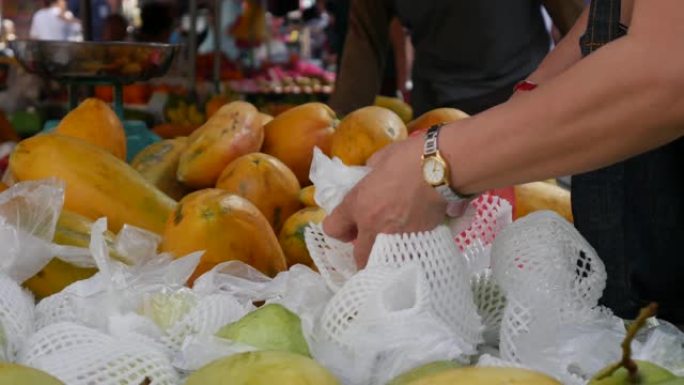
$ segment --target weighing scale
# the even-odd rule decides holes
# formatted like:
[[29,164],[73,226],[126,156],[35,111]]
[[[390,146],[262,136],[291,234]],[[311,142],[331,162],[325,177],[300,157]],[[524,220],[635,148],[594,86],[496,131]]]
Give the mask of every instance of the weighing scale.
[[[31,40],[18,40],[10,42],[10,47],[14,53],[16,59],[28,72],[66,84],[69,96],[68,109],[72,110],[79,104],[77,88],[82,85],[111,85],[114,90],[113,109],[123,124],[127,137],[128,158],[129,160],[143,148],[161,139],[146,127],[143,121],[124,120],[123,86],[140,81],[145,81],[155,77],[163,76],[168,70],[180,47],[176,45],[148,43],[112,42],[78,42]],[[47,122],[45,132],[55,127],[58,122]]]

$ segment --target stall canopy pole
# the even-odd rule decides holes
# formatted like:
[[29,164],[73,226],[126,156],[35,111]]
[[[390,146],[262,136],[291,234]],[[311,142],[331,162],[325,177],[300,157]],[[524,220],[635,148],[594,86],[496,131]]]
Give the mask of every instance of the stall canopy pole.
[[221,92],[221,83],[220,74],[221,68],[221,47],[222,33],[221,29],[222,7],[222,0],[215,0],[214,3],[214,43],[213,72],[213,76],[214,90],[217,95]]
[[197,53],[197,19],[198,15],[197,0],[189,0],[189,5],[190,27],[188,42],[189,56],[189,67],[190,71],[188,80],[189,82],[188,90],[194,98],[196,95],[196,81],[197,73],[196,69],[197,59],[196,55]]

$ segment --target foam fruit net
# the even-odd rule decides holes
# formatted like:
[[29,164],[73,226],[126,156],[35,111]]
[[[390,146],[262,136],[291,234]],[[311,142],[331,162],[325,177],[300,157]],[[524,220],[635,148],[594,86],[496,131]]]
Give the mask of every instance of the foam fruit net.
[[[280,303],[298,315],[313,358],[337,376],[343,385],[382,385],[404,371],[432,361],[451,360],[469,364],[527,367],[543,371],[570,385],[586,383],[590,375],[618,357],[624,323],[597,305],[607,278],[603,264],[589,244],[565,220],[550,212],[534,213],[511,224],[511,205],[496,196],[484,195],[470,203],[465,215],[429,232],[378,236],[365,269],[357,270],[350,245],[328,238],[318,225],[309,226],[304,237],[319,274],[303,266],[294,267],[272,279],[237,261],[227,262],[198,278],[193,289],[183,286],[199,261],[199,253],[176,259],[156,254],[157,238],[139,229],[129,229],[119,240],[133,263],[128,266],[110,259],[103,234],[107,222],[98,221],[93,225],[90,249],[84,249],[101,271],[36,304],[17,281],[16,265],[0,272],[0,358],[41,369],[69,385],[180,385],[186,374],[217,358],[253,348],[215,337],[217,330],[255,309],[255,303]],[[659,362],[679,375],[684,374],[683,337],[670,329],[654,325],[635,347],[638,357]]]

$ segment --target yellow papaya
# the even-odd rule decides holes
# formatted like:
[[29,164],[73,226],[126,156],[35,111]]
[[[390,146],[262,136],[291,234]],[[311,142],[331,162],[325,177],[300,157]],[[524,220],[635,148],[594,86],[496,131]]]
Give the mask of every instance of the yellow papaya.
[[469,117],[469,115],[462,111],[457,109],[444,107],[431,110],[425,113],[407,124],[408,133],[412,133],[416,131],[428,130],[432,125],[454,122]]
[[103,217],[107,217],[110,229],[117,233],[125,223],[142,228],[158,234],[162,233],[167,219],[176,207],[176,202],[146,180],[126,163],[107,152],[80,139],[56,134],[43,134],[21,141],[10,156],[9,169],[13,177],[18,181],[35,180],[53,177],[60,179],[65,183],[65,208],[94,220]]
[[315,265],[308,251],[305,240],[305,230],[311,223],[318,224],[322,222],[326,216],[325,211],[318,207],[306,207],[289,217],[285,222],[279,234],[279,241],[289,267],[298,264],[303,264],[315,269]]
[[150,145],[137,154],[131,162],[131,166],[135,169],[146,179],[170,197],[176,200],[178,200],[192,191],[177,180],[176,175],[181,154],[188,146],[188,137],[179,137],[174,139],[168,139],[157,142]]
[[118,158],[124,160],[126,159],[126,135],[122,123],[112,109],[104,102],[95,98],[88,98],[64,117],[56,128],[55,133],[82,139],[111,153]]
[[534,182],[525,184],[514,186],[515,198],[515,206],[514,219],[520,218],[532,212],[540,210],[551,210],[556,212],[570,222],[573,222],[573,216],[571,206],[571,192],[561,187],[545,182]]
[[239,260],[249,264],[270,277],[287,268],[285,258],[270,224],[257,207],[244,198],[219,189],[205,189],[191,193],[180,201],[174,214],[168,218],[160,249],[177,257],[181,257],[195,251],[204,250],[200,263],[190,279],[189,283],[193,282],[196,278],[220,263],[232,260]]
[[343,118],[332,136],[331,155],[339,158],[347,165],[365,165],[366,161],[375,153],[389,144],[403,140],[407,138],[407,129],[400,117],[389,109],[375,106],[369,106],[356,110]]
[[262,153],[253,153],[239,157],[228,165],[219,178],[216,187],[247,199],[258,208],[271,224],[275,232],[279,231],[286,219],[301,208],[298,197],[300,190],[300,185],[295,175],[288,167],[275,157]]
[[299,199],[300,203],[308,207],[319,207],[315,200],[315,186],[311,185],[301,189],[299,195]]
[[409,123],[413,118],[413,110],[411,106],[400,99],[381,95],[377,95],[374,102],[375,106],[386,108],[391,110],[397,114],[401,118],[404,123]]
[[313,147],[319,147],[326,155],[330,153],[331,140],[337,121],[335,113],[327,105],[320,103],[307,103],[291,109],[278,115],[265,126],[265,137],[262,151],[279,159],[294,172],[302,186],[309,185],[309,173],[313,157]]
[[243,155],[254,152],[259,151],[264,139],[264,130],[258,110],[252,105],[246,102],[236,101],[223,106],[201,127],[196,130],[190,137],[190,144],[181,155],[177,172],[177,177],[179,181],[193,188],[214,187],[223,169],[233,160]]

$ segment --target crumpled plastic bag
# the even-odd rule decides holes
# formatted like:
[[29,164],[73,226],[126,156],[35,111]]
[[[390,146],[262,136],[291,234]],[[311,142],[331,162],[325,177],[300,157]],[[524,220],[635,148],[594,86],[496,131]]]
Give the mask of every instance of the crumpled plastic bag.
[[633,343],[633,354],[635,359],[650,361],[659,365],[669,370],[678,376],[684,376],[684,333],[675,326],[663,320],[655,319],[651,319],[650,324],[647,328],[640,331]]
[[371,171],[371,167],[359,166],[347,166],[337,157],[330,159],[317,147],[314,150],[312,163],[309,176],[311,180],[316,187],[314,198],[317,204],[329,214],[341,203],[347,193],[362,179]]
[[56,178],[36,181],[19,182],[0,194],[0,253],[0,271],[4,272],[17,282],[21,283],[38,273],[56,254],[67,261],[73,261],[80,264],[90,259],[90,253],[87,249],[67,246],[57,245],[52,242],[58,218],[62,210],[64,199],[64,184]]
[[185,257],[174,260],[168,255],[162,254],[140,265],[129,266],[109,258],[109,253],[103,234],[107,226],[106,218],[101,218],[92,225],[90,251],[100,271],[90,278],[73,283],[61,292],[42,300],[36,307],[36,323],[39,328],[61,321],[69,321],[107,331],[110,317],[136,311],[145,295],[171,288],[181,288],[190,276],[199,262],[201,252],[193,253]]
[[214,335],[219,329],[227,324],[238,320],[248,313],[256,309],[255,303],[279,303],[300,317],[303,333],[310,346],[314,326],[323,308],[332,295],[321,276],[305,266],[297,265],[271,279],[254,268],[240,261],[229,261],[218,265],[195,280],[192,291],[200,298],[213,298],[235,302],[222,306],[230,310],[222,317],[213,317],[195,318],[205,324],[209,323],[212,327],[205,327],[200,331],[193,327],[194,332],[186,335],[178,353],[174,356],[173,365],[181,371],[192,371],[218,358],[257,349],[245,344],[220,338]]

